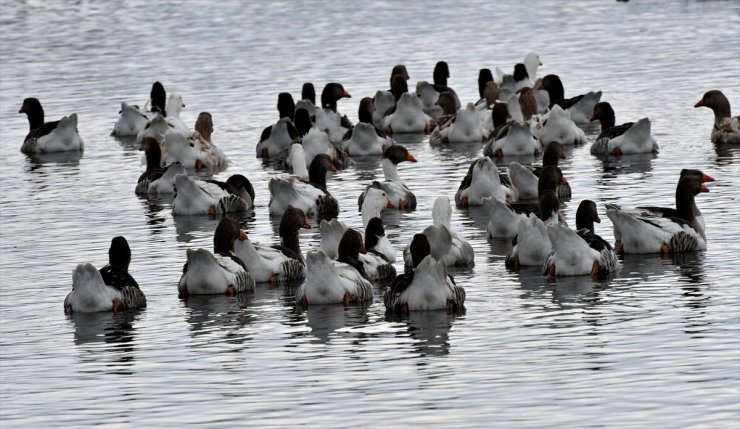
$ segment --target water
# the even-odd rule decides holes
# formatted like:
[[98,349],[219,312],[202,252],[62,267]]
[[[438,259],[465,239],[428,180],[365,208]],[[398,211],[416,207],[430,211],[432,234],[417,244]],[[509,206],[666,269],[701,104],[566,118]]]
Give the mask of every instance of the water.
[[[438,425],[452,427],[731,427],[740,422],[740,298],[738,286],[740,150],[710,145],[711,111],[691,107],[707,89],[720,88],[740,109],[740,7],[733,1],[567,2],[544,0],[529,5],[518,2],[453,2],[434,6],[420,2],[278,3],[243,6],[236,2],[2,2],[0,47],[0,95],[2,174],[0,285],[0,414],[2,427],[79,427],[96,423],[112,427],[147,427],[164,425],[366,427]],[[697,200],[707,222],[708,251],[665,260],[656,256],[628,257],[618,277],[597,284],[584,277],[547,280],[535,269],[509,273],[502,262],[509,243],[485,241],[486,214],[481,210],[453,210],[453,225],[476,249],[476,266],[454,271],[457,282],[467,289],[466,314],[456,317],[434,312],[387,320],[378,289],[375,302],[367,307],[317,307],[299,311],[284,290],[261,285],[245,298],[209,297],[180,301],[175,290],[187,248],[210,247],[217,219],[173,219],[168,199],[145,201],[132,192],[142,168],[135,144],[109,137],[121,101],[143,103],[155,79],[185,98],[184,123],[192,125],[200,110],[214,114],[214,142],[229,155],[231,167],[216,178],[239,172],[248,176],[258,192],[256,210],[244,219],[251,240],[275,242],[276,221],[267,215],[267,180],[282,173],[256,159],[253,152],[262,128],[275,121],[277,93],[287,90],[297,97],[303,82],[341,81],[354,98],[340,100],[339,109],[355,121],[359,99],[386,87],[392,65],[405,63],[413,82],[430,79],[435,61],[446,60],[451,68],[450,84],[464,102],[477,99],[477,73],[481,67],[509,69],[531,49],[541,53],[540,74],[559,73],[569,96],[600,89],[615,108],[618,123],[649,116],[662,151],[658,155],[605,162],[590,155],[587,147],[570,148],[562,167],[575,192],[565,211],[571,221],[581,198],[595,199],[602,214],[596,232],[613,241],[611,226],[603,211],[603,203],[671,205],[680,168],[699,168],[717,179]],[[399,251],[430,222],[431,204],[438,195],[453,196],[471,160],[481,155],[480,144],[434,150],[422,135],[402,139],[420,162],[399,169],[420,202],[412,213],[384,213],[387,234]],[[71,287],[71,271],[80,261],[104,265],[111,237],[124,234],[133,249],[131,271],[148,296],[149,308],[133,314],[64,315],[61,303]],[[82,159],[59,156],[32,159],[18,152],[28,124],[16,111],[27,96],[39,97],[50,121],[76,111],[86,150]],[[354,227],[362,224],[354,201],[369,180],[383,176],[377,161],[342,170],[327,183],[342,208],[341,218]],[[318,247],[317,229],[302,233],[303,252]]]

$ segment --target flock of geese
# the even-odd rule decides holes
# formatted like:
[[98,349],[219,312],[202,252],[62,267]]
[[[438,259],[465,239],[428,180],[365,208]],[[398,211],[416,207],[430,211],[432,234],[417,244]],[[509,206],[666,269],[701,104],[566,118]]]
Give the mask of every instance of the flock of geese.
[[[433,83],[422,81],[410,92],[405,65],[394,66],[388,88],[360,101],[356,125],[338,111],[338,101],[351,96],[339,82],[325,84],[318,103],[313,83],[305,83],[297,103],[289,92],[278,94],[279,120],[263,130],[255,153],[289,172],[269,180],[269,215],[279,216],[279,245],[253,243],[228,214],[252,210],[255,192],[248,178],[234,173],[226,181],[197,179],[192,173],[204,169],[220,171],[228,167],[228,157],[210,141],[214,126],[209,112],[201,112],[192,131],[179,117],[184,104],[180,95],[166,93],[161,82],[155,82],[144,108],[123,102],[112,136],[134,136],[146,158],[146,167],[134,189],[140,195],[174,194],[171,213],[175,216],[220,216],[211,249],[189,249],[178,288],[180,298],[198,294],[239,294],[253,290],[257,281],[294,287],[297,306],[361,303],[373,300],[373,282],[385,284],[383,299],[387,311],[398,315],[421,310],[461,311],[466,293],[448,273],[448,267],[474,264],[474,251],[467,241],[451,229],[452,202],[446,195],[435,199],[432,210],[432,222],[402,250],[404,273],[395,272],[397,252],[384,233],[382,210],[415,210],[416,198],[396,169],[400,162],[416,163],[415,157],[392,137],[400,133],[427,133],[431,146],[481,142],[484,156],[473,161],[454,198],[456,207],[486,206],[489,214],[487,237],[514,239],[505,264],[515,270],[523,266],[540,266],[546,276],[588,275],[600,279],[618,270],[623,253],[676,253],[706,249],[705,224],[694,197],[709,190],[704,183],[715,179],[697,170],[681,170],[677,184],[675,207],[640,207],[630,210],[606,203],[606,213],[614,225],[614,247],[594,232],[594,223],[600,222],[595,202],[586,199],[579,204],[573,229],[567,225],[560,211],[560,201],[570,198],[570,186],[557,164],[563,157],[563,146],[588,143],[581,125],[598,120],[602,131],[591,144],[591,154],[615,156],[659,152],[651,131],[648,117],[617,125],[614,109],[596,91],[566,99],[561,79],[553,73],[537,79],[540,57],[530,52],[511,74],[481,68],[478,81],[479,101],[463,104],[448,83],[449,67],[441,60],[434,68]],[[146,297],[128,270],[132,254],[124,236],[112,239],[108,265],[99,270],[89,263],[79,264],[73,272],[73,288],[64,301],[65,312],[120,311],[146,306]],[[327,174],[351,166],[351,157],[380,157],[384,179],[371,182],[357,199],[364,231],[350,228],[340,220],[340,205],[327,188]],[[39,99],[26,98],[19,112],[28,115],[29,131],[20,150],[28,154],[84,150],[75,114],[47,123]],[[730,103],[720,90],[707,91],[694,107],[712,108],[715,118],[710,140],[716,144],[740,144],[740,118],[731,116]],[[303,254],[299,243],[300,229],[310,227],[312,217],[321,229],[320,249]],[[519,155],[542,156],[542,166],[525,166],[513,161],[506,172],[500,172],[492,159]]]

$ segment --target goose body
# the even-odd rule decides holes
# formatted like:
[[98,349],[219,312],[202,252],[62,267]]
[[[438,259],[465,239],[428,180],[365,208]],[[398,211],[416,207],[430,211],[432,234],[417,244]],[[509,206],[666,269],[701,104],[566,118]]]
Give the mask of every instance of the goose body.
[[444,261],[434,259],[431,255],[427,255],[411,273],[397,277],[392,286],[386,289],[384,300],[386,311],[394,313],[406,313],[410,311],[446,310],[451,311],[462,309],[465,299],[465,291],[462,287],[455,285],[451,278],[447,275],[447,266]]
[[310,252],[306,255],[306,265],[307,269],[305,281],[296,289],[296,302],[304,306],[330,304],[343,304],[371,302],[373,298],[373,291],[371,283],[367,280],[353,266],[340,262],[332,261],[321,250]]
[[137,135],[136,141],[140,143],[144,138],[149,137],[155,138],[158,141],[162,141],[165,137],[167,135],[171,133],[178,133],[171,124],[169,124],[164,116],[158,113],[156,113],[148,122],[144,129],[140,131]]
[[238,195],[230,192],[218,184],[194,179],[184,174],[176,174],[175,181],[176,194],[172,206],[172,211],[173,215],[193,215],[212,214],[210,215],[248,211],[252,206],[252,200],[243,195]]
[[115,124],[111,135],[119,137],[136,136],[145,128],[150,118],[149,118],[147,114],[136,105],[131,105],[122,101],[121,106],[120,114]]
[[481,142],[483,138],[483,130],[480,122],[479,115],[476,111],[473,104],[469,103],[466,107],[458,110],[453,121],[446,127],[439,130],[439,138],[442,143],[458,143]]
[[38,99],[34,98],[26,98],[18,113],[26,113],[29,124],[29,130],[20,149],[23,154],[39,154],[73,151],[84,152],[84,143],[77,131],[77,114],[75,113],[53,122],[44,122],[44,111]]
[[571,144],[584,144],[587,140],[585,132],[578,127],[572,120],[568,111],[562,109],[559,105],[554,105],[548,114],[537,116],[533,116],[531,121],[532,133],[540,142],[557,142],[562,145]]
[[332,164],[337,165],[343,165],[345,155],[339,151],[328,133],[317,127],[312,127],[302,140],[302,145],[304,153],[304,162],[306,167],[308,167],[315,157],[316,155],[325,154],[331,159]]
[[404,92],[396,104],[395,111],[384,118],[383,129],[389,130],[393,133],[424,133],[428,132],[428,126],[431,119],[423,110],[423,104],[420,98],[412,93]]
[[385,150],[394,142],[387,138],[379,136],[374,126],[368,123],[360,122],[352,130],[350,138],[343,142],[343,150],[350,156],[377,156],[382,155]]
[[[451,230],[451,217],[452,209],[449,198],[445,197],[438,197],[433,204],[432,213],[432,226],[427,227],[423,232],[429,242],[431,255],[436,259],[442,261],[449,266],[465,266],[474,264],[474,251],[471,245],[462,237]],[[404,250],[404,262],[406,266],[410,266],[412,262],[411,248],[409,244]]]
[[518,270],[520,266],[542,266],[550,253],[552,248],[547,230],[544,222],[534,214],[531,213],[521,219],[517,226],[517,241],[510,252],[506,256],[506,266]]
[[86,263],[78,265],[72,274],[73,282],[73,290],[65,297],[64,304],[65,313],[81,312],[86,313],[104,311],[116,311],[123,300],[123,296],[120,290],[105,284],[100,273],[92,264]]
[[532,170],[516,162],[511,162],[508,171],[510,180],[513,186],[517,191],[518,197],[523,200],[530,199],[534,199],[538,198],[538,181],[539,179]]
[[487,197],[494,197],[503,201],[512,202],[516,199],[516,195],[506,186],[502,185],[498,169],[490,158],[486,157],[482,157],[472,163],[467,174],[463,179],[455,195],[455,202],[458,207],[466,207],[483,205],[483,199]]
[[391,280],[396,277],[396,271],[393,265],[396,259],[395,254],[395,250],[385,235],[385,230],[383,226],[382,219],[378,217],[373,217],[368,223],[365,228],[364,247],[366,252],[359,255],[359,259],[362,264],[369,279],[374,280],[386,281]]
[[528,124],[522,124],[515,121],[510,124],[506,135],[494,140],[490,140],[485,146],[483,152],[485,156],[494,157],[515,156],[538,155],[542,149],[541,142],[532,136],[532,132]]
[[282,215],[288,207],[298,208],[309,216],[316,215],[319,221],[323,219],[331,219],[338,216],[338,204],[328,191],[326,187],[326,171],[337,171],[327,154],[319,154],[314,158],[309,169],[309,180],[306,181],[294,176],[283,178],[273,178],[267,183],[270,194],[269,211],[271,215]]
[[374,105],[375,109],[372,113],[372,118],[373,124],[376,128],[383,129],[386,117],[390,115],[396,104],[395,96],[389,91],[378,90],[373,98]]
[[525,215],[518,213],[510,206],[504,202],[494,197],[486,197],[484,200],[484,206],[488,209],[489,217],[489,221],[486,228],[487,234],[487,238],[489,241],[495,238],[515,238],[518,232],[518,225],[520,221]]
[[257,158],[268,158],[275,157],[289,148],[291,144],[297,140],[298,134],[292,121],[288,118],[281,118],[273,125],[264,129],[256,148]]
[[280,250],[270,246],[264,246],[257,242],[252,242],[248,239],[234,241],[234,252],[244,263],[248,271],[254,279],[255,282],[269,282],[273,284],[284,281],[291,282],[305,277],[305,264],[301,261],[287,255]]
[[178,284],[178,291],[183,298],[189,295],[228,294],[238,294],[254,290],[254,279],[241,265],[228,256],[216,255],[205,249],[187,249],[187,261],[183,273]]
[[327,221],[326,219],[321,220],[319,227],[320,227],[321,237],[320,249],[331,259],[336,259],[337,257],[338,247],[340,240],[347,229],[347,226],[336,218]]
[[342,125],[342,116],[335,111],[327,108],[317,109],[316,114],[316,118],[314,128],[324,132],[328,135],[330,141],[334,144],[340,144],[344,136],[349,130],[349,128]]

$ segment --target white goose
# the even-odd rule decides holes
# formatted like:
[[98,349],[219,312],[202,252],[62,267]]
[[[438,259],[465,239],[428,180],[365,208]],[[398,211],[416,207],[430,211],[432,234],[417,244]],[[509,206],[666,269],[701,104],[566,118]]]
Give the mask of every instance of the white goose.
[[528,156],[537,155],[541,152],[542,148],[540,141],[534,137],[529,124],[525,124],[514,121],[508,126],[508,130],[505,135],[497,139],[488,141],[484,148],[483,152],[485,156],[498,158],[506,156]]
[[471,102],[466,107],[458,110],[453,120],[447,122],[448,126],[439,126],[435,128],[430,136],[430,144],[437,145],[437,144],[458,143],[481,142],[484,134],[484,130],[480,120],[480,116]]
[[232,175],[225,184],[215,181],[203,181],[191,178],[184,174],[176,174],[175,179],[176,194],[172,204],[172,215],[200,215],[207,214],[212,215],[248,211],[253,205],[253,191],[248,191],[251,186],[246,178],[240,175]]
[[333,144],[340,144],[342,141],[349,128],[342,126],[342,115],[335,111],[327,108],[323,108],[321,109],[317,109],[314,127],[315,128],[326,133]]
[[511,239],[517,236],[519,223],[526,215],[518,213],[510,206],[506,203],[494,197],[485,197],[483,200],[489,216],[489,221],[486,228],[487,234],[487,239],[490,241],[496,238],[507,238]]
[[343,164],[342,158],[344,157],[337,148],[330,137],[329,133],[317,127],[313,127],[309,131],[302,139],[302,143],[304,154],[304,164],[307,168],[318,154],[326,154],[331,159],[332,164],[339,165]]
[[498,169],[490,158],[486,157],[482,157],[472,163],[455,196],[456,206],[461,207],[478,206],[483,204],[484,197],[494,197],[502,201],[511,202],[515,201],[517,197],[511,189],[501,184],[501,181]]
[[296,302],[302,306],[330,304],[345,304],[371,302],[373,298],[373,291],[372,284],[354,267],[348,264],[340,262],[334,262],[320,250],[309,252],[306,256],[307,272],[305,282],[300,285],[296,291]]
[[586,143],[587,139],[584,131],[577,126],[571,119],[569,111],[563,110],[559,105],[554,105],[548,114],[543,115],[533,116],[531,121],[532,133],[540,142],[557,142],[562,145],[571,144],[582,144]]
[[630,122],[615,126],[615,114],[609,102],[600,102],[594,107],[591,121],[599,120],[601,125],[601,132],[592,145],[590,150],[592,155],[612,155],[616,156],[646,153],[657,153],[659,149],[657,142],[651,134],[651,123],[647,117],[634,122]]
[[368,185],[358,199],[359,205],[362,208],[362,203],[368,190],[374,188],[384,191],[394,206],[401,210],[414,210],[416,207],[416,197],[404,183],[398,173],[397,166],[401,161],[417,162],[413,155],[404,147],[399,145],[392,145],[385,150],[381,162],[385,179],[383,182],[373,181],[371,185]]
[[420,98],[414,94],[404,92],[401,96],[396,104],[396,108],[394,112],[389,115],[384,119],[382,129],[389,131],[389,134],[396,133],[429,133],[428,129],[431,118],[423,110],[423,104]]
[[175,130],[181,133],[188,133],[190,130],[184,123],[180,117],[180,113],[185,106],[181,95],[175,93],[171,93],[167,101],[166,108],[165,108],[167,115],[166,114],[167,121]]
[[697,218],[695,210],[695,196],[701,192],[709,192],[708,188],[703,184],[700,176],[694,175],[688,175],[680,178],[676,190],[676,208],[674,217],[660,217],[636,215],[626,211],[613,204],[606,204],[607,216],[612,220],[616,242],[615,248],[618,254],[631,253],[658,253],[665,254],[687,252],[706,249],[707,245],[703,227]]
[[290,145],[298,139],[298,133],[293,124],[289,118],[281,118],[273,125],[265,128],[256,147],[256,153],[258,158],[268,158],[275,157],[290,147]]
[[[449,266],[453,265],[458,266],[465,266],[474,264],[474,251],[471,245],[463,238],[451,230],[451,219],[452,209],[449,198],[441,196],[436,199],[433,205],[432,212],[432,226],[428,227],[422,232],[427,238],[431,247],[431,254],[434,258],[442,261]],[[409,267],[412,263],[412,257],[410,245],[404,249],[404,264]]]
[[343,150],[350,156],[372,156],[381,155],[389,146],[393,144],[393,140],[386,137],[382,137],[377,133],[376,129],[371,123],[360,122],[355,125],[348,140],[343,141]]
[[111,135],[119,137],[136,136],[145,128],[150,118],[145,111],[141,110],[137,105],[131,105],[125,102],[121,102],[121,109],[119,112],[120,116],[115,124]]
[[589,274],[595,278],[603,278],[619,269],[619,260],[612,246],[598,235],[594,233],[594,222],[600,223],[595,203],[590,200],[583,200],[579,206],[576,215],[576,230],[573,230],[562,224],[552,224],[547,226],[548,235],[553,246],[553,250],[546,260],[544,267],[545,274],[552,276],[572,276]]
[[379,129],[383,129],[385,118],[389,115],[396,105],[396,101],[394,95],[389,91],[378,90],[373,99],[375,109],[372,114],[373,125]]
[[404,274],[397,277],[384,293],[384,304],[388,313],[407,314],[411,311],[444,310],[448,312],[464,311],[465,291],[462,287],[456,285],[451,277],[447,275],[447,265],[444,261],[436,260],[430,252],[430,245],[425,235],[421,234],[416,234],[410,245],[412,258],[411,269]]
[[44,122],[44,111],[38,99],[34,98],[25,98],[18,113],[26,113],[29,124],[29,130],[20,149],[23,154],[37,154],[72,151],[84,152],[84,143],[77,131],[77,114],[75,113],[53,122]]
[[244,264],[234,253],[234,241],[245,239],[245,234],[239,230],[238,224],[230,218],[224,217],[220,222],[214,234],[214,253],[202,248],[196,249],[190,249],[186,251],[187,261],[183,269],[183,273],[178,283],[179,296],[186,299],[190,295],[224,294],[233,295],[254,290],[255,281]]
[[394,279],[396,275],[396,271],[393,265],[395,261],[395,251],[385,235],[385,230],[383,226],[382,219],[378,217],[373,217],[366,226],[365,231],[364,243],[365,253],[359,255],[359,259],[362,263],[368,278],[372,281],[388,281]]
[[178,162],[173,163],[165,167],[161,167],[161,148],[158,142],[154,138],[146,137],[138,149],[144,151],[146,160],[146,169],[140,176],[137,182],[137,186],[135,190],[136,194],[144,195],[145,194],[155,196],[159,194],[171,194],[175,192],[174,187],[174,179],[177,174],[185,174],[186,172],[182,164]]
[[267,183],[270,194],[269,211],[271,215],[282,215],[289,206],[300,209],[308,216],[317,216],[317,221],[324,219],[331,219],[337,217],[339,209],[337,201],[331,196],[326,187],[326,175],[328,171],[337,172],[327,154],[319,154],[314,159],[308,169],[309,177],[308,182],[295,176],[284,178],[273,178]]
[[65,297],[64,304],[65,313],[81,312],[86,313],[104,311],[111,311],[116,312],[119,308],[124,298],[120,290],[105,284],[99,271],[90,263],[78,264],[72,274],[73,284],[72,291]]

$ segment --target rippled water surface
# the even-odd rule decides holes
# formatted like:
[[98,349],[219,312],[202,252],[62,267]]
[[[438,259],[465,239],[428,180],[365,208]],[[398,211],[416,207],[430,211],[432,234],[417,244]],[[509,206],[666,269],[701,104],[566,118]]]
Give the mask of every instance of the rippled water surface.
[[[740,329],[738,193],[740,149],[715,147],[709,141],[712,111],[692,107],[707,89],[721,89],[740,110],[740,8],[735,1],[544,1],[530,2],[276,2],[242,5],[237,2],[3,2],[0,6],[0,138],[2,159],[0,289],[0,424],[4,427],[84,426],[145,427],[190,423],[217,426],[413,427],[428,424],[450,427],[737,427],[740,421]],[[285,90],[298,97],[303,82],[341,81],[354,98],[340,100],[339,109],[355,121],[359,100],[387,87],[391,67],[404,62],[413,82],[431,79],[434,63],[445,59],[452,69],[449,83],[464,102],[477,100],[477,71],[484,67],[508,70],[530,50],[538,51],[544,64],[539,74],[560,74],[568,96],[601,89],[622,123],[649,115],[661,151],[658,155],[604,161],[591,156],[587,147],[569,148],[561,166],[575,192],[564,213],[571,221],[581,198],[596,200],[603,219],[596,232],[614,240],[603,203],[672,205],[679,169],[699,168],[717,179],[697,200],[707,222],[708,250],[668,260],[654,256],[628,257],[616,278],[596,284],[586,277],[546,280],[536,268],[513,274],[503,266],[509,243],[485,241],[486,212],[454,209],[452,226],[475,247],[475,267],[452,271],[467,292],[466,313],[457,317],[431,311],[400,319],[386,318],[379,287],[371,306],[295,308],[292,296],[262,283],[250,296],[178,299],[176,288],[187,248],[211,247],[217,218],[173,219],[167,198],[148,201],[133,194],[142,166],[136,144],[109,137],[122,101],[143,104],[155,79],[184,97],[183,121],[191,125],[200,111],[211,111],[215,125],[214,142],[230,156],[230,168],[215,177],[245,173],[257,189],[256,209],[242,220],[253,241],[276,242],[276,220],[267,215],[267,179],[283,173],[254,157],[261,129],[277,120],[276,95]],[[420,161],[399,171],[420,202],[415,213],[384,213],[387,233],[398,252],[429,223],[433,199],[442,194],[452,198],[470,162],[483,153],[481,144],[433,149],[422,135],[399,138]],[[133,313],[64,316],[61,303],[71,287],[71,270],[80,262],[105,265],[110,238],[124,234],[134,252],[130,270],[148,296],[149,308]],[[39,97],[50,121],[76,111],[86,150],[81,159],[67,156],[27,157],[18,151],[29,125],[17,112],[24,97]],[[362,225],[355,200],[365,185],[382,174],[378,160],[341,170],[327,184],[342,206],[341,218],[354,227]],[[319,247],[317,228],[301,235],[303,252]],[[586,130],[592,139],[599,127]]]

